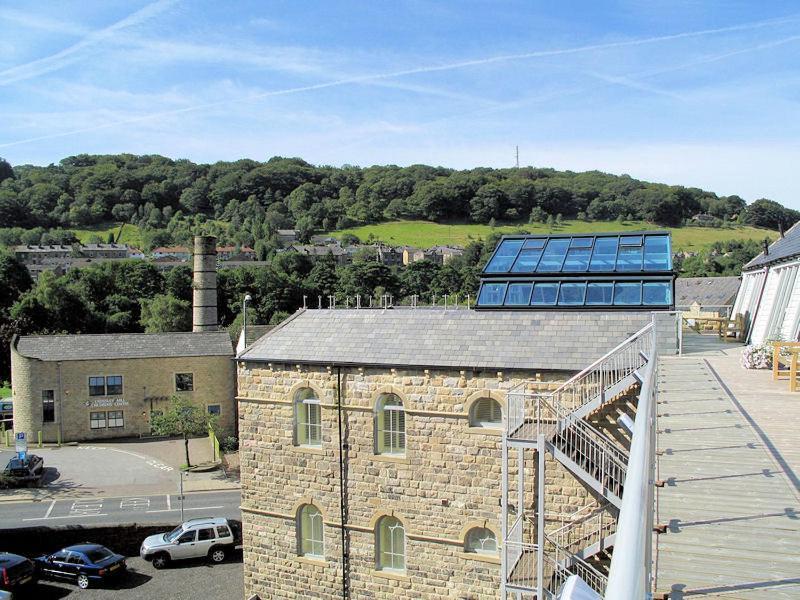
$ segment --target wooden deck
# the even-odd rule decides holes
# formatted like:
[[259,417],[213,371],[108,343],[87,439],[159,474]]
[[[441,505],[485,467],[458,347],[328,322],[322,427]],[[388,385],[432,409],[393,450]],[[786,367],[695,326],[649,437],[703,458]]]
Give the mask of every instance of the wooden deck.
[[657,591],[673,599],[684,598],[767,599],[800,598],[800,488],[796,474],[800,420],[800,394],[785,393],[785,385],[772,384],[770,372],[746,371],[739,366],[740,346],[689,338],[684,340],[685,356],[664,358],[660,361],[658,418],[659,478],[667,482],[658,494],[657,522],[667,524],[667,533],[657,536]]

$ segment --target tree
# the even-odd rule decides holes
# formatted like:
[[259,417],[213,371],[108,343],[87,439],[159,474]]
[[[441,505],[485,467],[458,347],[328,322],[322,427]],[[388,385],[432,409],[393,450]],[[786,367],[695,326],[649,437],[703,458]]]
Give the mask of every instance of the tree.
[[169,294],[161,294],[149,299],[141,299],[141,315],[140,322],[146,333],[189,331],[192,325],[191,303],[177,298]]
[[0,322],[4,321],[7,317],[9,311],[14,303],[26,292],[32,287],[32,281],[30,275],[24,265],[17,260],[14,256],[6,252],[0,252],[0,284]]
[[172,396],[169,405],[161,414],[155,413],[151,414],[151,429],[155,435],[172,436],[180,435],[184,439],[186,466],[191,467],[189,448],[189,437],[204,435],[216,425],[214,418],[206,413],[202,408],[192,403],[189,399],[176,396]]

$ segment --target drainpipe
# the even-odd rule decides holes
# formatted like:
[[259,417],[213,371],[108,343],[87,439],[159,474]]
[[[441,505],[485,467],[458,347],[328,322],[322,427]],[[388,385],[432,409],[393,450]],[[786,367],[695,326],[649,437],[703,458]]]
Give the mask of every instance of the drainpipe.
[[342,392],[341,367],[336,366],[337,376],[337,403],[339,450],[340,507],[342,562],[342,596],[343,600],[347,600],[349,596],[348,575],[349,577],[349,549],[348,538],[346,527],[348,520],[347,497],[345,477],[345,457],[344,452],[349,449],[348,444],[344,441],[343,428]]
[[63,443],[63,404],[62,399],[63,395],[62,386],[62,365],[61,361],[57,361],[57,377],[58,399],[58,429],[59,433],[58,438],[59,443]]

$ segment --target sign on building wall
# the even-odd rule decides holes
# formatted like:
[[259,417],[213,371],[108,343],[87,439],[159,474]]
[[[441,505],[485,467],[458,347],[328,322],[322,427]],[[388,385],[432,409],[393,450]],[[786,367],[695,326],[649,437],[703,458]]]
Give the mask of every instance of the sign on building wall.
[[85,402],[85,406],[92,408],[113,407],[128,406],[129,402],[122,398],[102,398],[100,399],[89,400]]

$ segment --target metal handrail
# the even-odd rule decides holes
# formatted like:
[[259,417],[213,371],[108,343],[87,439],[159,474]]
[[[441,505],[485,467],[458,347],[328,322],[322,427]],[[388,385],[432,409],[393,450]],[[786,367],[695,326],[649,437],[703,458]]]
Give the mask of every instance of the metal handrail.
[[605,599],[610,600],[637,600],[650,597],[652,570],[652,534],[654,514],[655,416],[657,385],[657,366],[656,346],[654,342],[654,351],[644,370],[643,380],[634,427],[624,494],[618,522],[614,548]]

